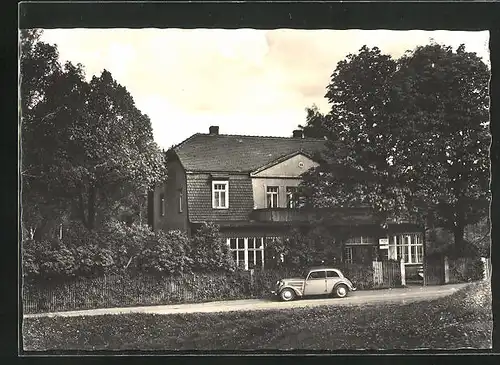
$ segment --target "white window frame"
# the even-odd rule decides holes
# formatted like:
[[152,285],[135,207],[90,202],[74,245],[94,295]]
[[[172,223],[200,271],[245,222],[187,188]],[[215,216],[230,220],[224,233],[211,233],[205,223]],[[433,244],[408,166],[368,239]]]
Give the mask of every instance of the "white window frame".
[[179,207],[179,213],[183,213],[183,189],[181,188],[178,190],[179,194],[179,204],[178,209]]
[[423,245],[422,241],[421,234],[417,233],[401,233],[403,234],[392,235],[389,240],[389,259],[395,260],[399,260],[403,259],[404,264],[423,264]]
[[[212,181],[212,207],[215,209],[228,209],[229,207],[229,181]],[[222,193],[220,192],[225,192],[224,199],[224,206],[216,206],[215,201],[216,193]],[[216,189],[216,185],[222,185],[226,188],[222,189]],[[221,201],[219,198],[219,202]]]
[[[275,208],[279,207],[279,186],[266,186],[266,207],[269,208]],[[276,198],[276,205],[274,205],[274,195]],[[276,189],[276,191],[269,191],[269,189]],[[269,202],[271,202],[270,206]]]
[[352,247],[348,246],[346,248],[345,246],[344,253],[345,256],[344,261],[347,263],[353,263],[353,252]]
[[366,245],[364,246],[372,245],[376,245],[377,243],[374,237],[370,236],[355,236],[347,239],[345,243],[351,245]]
[[[237,250],[237,258],[241,262],[240,255],[243,254],[244,256],[244,270],[249,270],[250,263],[256,264],[257,260],[257,256],[260,255],[261,259],[261,268],[264,269],[264,255],[265,237],[232,237],[227,239],[227,244],[230,250],[231,254]],[[249,248],[248,241],[250,239],[255,239],[257,248]],[[244,249],[238,248],[238,240],[244,239]],[[236,240],[236,249],[231,248],[230,242],[232,238]],[[258,242],[261,242],[259,247]]]

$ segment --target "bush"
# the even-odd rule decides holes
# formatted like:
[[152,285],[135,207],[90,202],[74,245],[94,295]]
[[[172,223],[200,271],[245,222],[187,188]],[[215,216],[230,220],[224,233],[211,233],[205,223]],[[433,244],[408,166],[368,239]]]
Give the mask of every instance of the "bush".
[[325,262],[334,262],[340,255],[340,247],[334,243],[336,239],[324,226],[317,226],[305,233],[298,230],[292,230],[291,234],[285,240],[288,247],[288,254],[285,259],[287,267],[294,268],[305,268]]
[[341,269],[343,273],[353,284],[356,288],[361,290],[374,288],[374,284],[373,277],[374,273],[372,263],[368,264],[345,264],[337,265]]
[[232,257],[228,246],[221,237],[217,226],[211,223],[204,223],[200,229],[196,232],[191,241],[191,249],[189,253],[192,260],[192,265],[193,271],[200,272],[233,272],[236,266]]
[[139,256],[139,266],[142,271],[149,273],[164,273],[174,275],[182,274],[184,272],[190,272],[192,261],[187,255],[189,248],[189,239],[185,234],[179,231],[171,231],[166,233],[160,230],[156,234],[151,232],[148,237],[144,248]]
[[129,226],[124,222],[116,221],[110,221],[105,226],[98,234],[101,235],[101,240],[104,246],[110,249],[113,253],[114,266],[116,270],[131,269],[137,269],[140,255],[147,246],[149,241],[155,241],[155,234],[148,226],[136,224]]
[[449,262],[450,282],[466,282],[477,281],[482,280],[484,273],[484,265],[480,258],[457,258],[453,259],[449,259],[448,264]]
[[38,241],[27,239],[22,242],[23,268],[23,276],[27,279],[42,276],[48,278],[52,278],[62,276],[71,276],[75,274],[76,261],[73,251],[69,249],[60,241],[56,239],[49,240],[45,239]]

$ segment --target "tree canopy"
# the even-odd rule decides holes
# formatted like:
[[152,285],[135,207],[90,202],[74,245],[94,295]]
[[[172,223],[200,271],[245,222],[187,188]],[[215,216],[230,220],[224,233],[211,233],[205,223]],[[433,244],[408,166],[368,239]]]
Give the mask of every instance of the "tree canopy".
[[319,167],[305,175],[304,183],[310,204],[317,206],[370,206],[383,217],[408,218],[446,229],[453,233],[456,245],[461,246],[466,226],[477,222],[488,214],[489,198],[489,109],[488,86],[490,74],[488,67],[475,53],[467,52],[463,44],[455,50],[450,47],[432,43],[407,52],[397,60],[375,48],[362,47],[357,54],[351,54],[339,62],[332,76],[325,95],[331,106],[330,113],[323,115],[313,108],[309,110],[307,122],[303,129],[328,137],[328,148]]
[[126,89],[115,80],[107,69],[87,82],[82,65],[59,64],[57,46],[46,44],[40,40],[40,30],[21,31],[21,102],[22,196],[23,222],[26,227],[41,229],[51,222],[63,219],[75,219],[80,221],[89,229],[119,213],[124,209],[137,210],[143,202],[146,189],[165,178],[166,173],[163,154],[153,140],[151,121],[136,106],[132,97]]

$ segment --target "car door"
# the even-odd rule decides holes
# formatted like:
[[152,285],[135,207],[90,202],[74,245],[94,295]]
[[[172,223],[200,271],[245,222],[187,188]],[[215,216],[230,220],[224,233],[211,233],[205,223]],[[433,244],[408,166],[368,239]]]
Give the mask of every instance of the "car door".
[[341,280],[340,276],[338,272],[334,270],[327,270],[326,273],[326,284],[327,288],[326,289],[328,293],[331,293],[332,292],[335,285]]
[[326,280],[326,272],[323,270],[319,271],[311,271],[306,279],[304,291],[304,295],[319,295],[327,293]]

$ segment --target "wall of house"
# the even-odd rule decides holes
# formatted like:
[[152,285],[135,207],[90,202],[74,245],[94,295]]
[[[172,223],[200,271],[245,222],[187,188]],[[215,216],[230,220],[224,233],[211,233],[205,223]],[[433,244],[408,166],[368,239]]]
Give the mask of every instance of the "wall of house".
[[212,179],[210,174],[194,173],[189,173],[187,177],[188,209],[190,222],[242,221],[249,220],[249,216],[253,209],[252,185],[249,175],[245,174],[232,174],[228,176],[229,186],[229,207],[226,209],[217,209],[213,208],[212,197]]
[[294,178],[298,177],[302,174],[307,171],[311,168],[318,166],[318,164],[306,156],[301,154],[299,154],[266,169],[254,175],[256,177],[265,177]]
[[[165,190],[166,195],[165,204],[165,215],[163,221],[163,229],[168,230],[175,230],[188,231],[188,214],[186,193],[187,189],[186,180],[186,174],[182,166],[179,161],[175,160],[168,163],[168,175]],[[182,202],[181,207],[179,202],[181,195],[182,192]]]
[[[186,191],[186,175],[182,166],[178,161],[172,161],[167,165],[168,175],[166,182],[156,187],[153,197],[153,228],[156,230],[161,229],[166,231],[171,230],[179,230],[187,232],[188,230],[187,208]],[[179,210],[179,197],[180,189],[182,189],[182,194],[183,198],[182,205],[182,211]],[[164,193],[164,216],[161,215],[161,194]]]
[[153,191],[151,192],[148,200],[149,208],[149,223],[155,231],[161,228],[163,222],[163,218],[160,214],[160,198],[162,193],[166,194],[165,193],[166,189],[165,183],[162,183],[157,185]]
[[278,197],[278,203],[279,207],[286,208],[286,187],[298,187],[302,179],[284,178],[252,178],[252,185],[254,204],[254,209],[262,209],[267,208],[267,186],[279,186]]
[[286,187],[299,187],[301,180],[300,176],[311,168],[316,167],[318,164],[307,157],[299,154],[289,159],[268,168],[252,176],[252,186],[254,205],[254,209],[260,209],[267,208],[267,202],[266,198],[267,186],[279,186],[278,204],[280,207],[286,208]]

